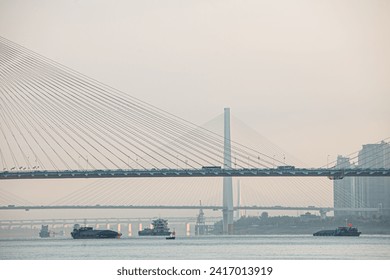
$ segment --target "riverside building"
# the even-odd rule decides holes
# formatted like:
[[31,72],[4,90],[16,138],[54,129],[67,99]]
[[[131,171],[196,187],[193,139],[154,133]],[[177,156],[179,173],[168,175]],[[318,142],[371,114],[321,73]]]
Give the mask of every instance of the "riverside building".
[[[334,181],[334,208],[378,208],[380,212],[363,212],[343,210],[335,211],[335,217],[350,216],[354,216],[358,215],[368,218],[380,215],[390,217],[390,177],[350,177]],[[382,142],[378,144],[365,144],[359,153],[357,164],[351,163],[349,158],[338,155],[336,168],[390,168],[390,143]]]

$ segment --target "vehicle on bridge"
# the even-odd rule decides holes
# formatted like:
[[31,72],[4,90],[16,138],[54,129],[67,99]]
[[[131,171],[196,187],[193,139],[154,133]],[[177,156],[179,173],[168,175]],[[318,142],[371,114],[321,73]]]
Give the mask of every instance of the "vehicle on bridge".
[[283,166],[278,166],[277,169],[280,170],[294,170],[295,168],[295,166],[287,165]]
[[218,169],[216,170],[221,170],[221,166],[202,166],[202,169],[211,170]]

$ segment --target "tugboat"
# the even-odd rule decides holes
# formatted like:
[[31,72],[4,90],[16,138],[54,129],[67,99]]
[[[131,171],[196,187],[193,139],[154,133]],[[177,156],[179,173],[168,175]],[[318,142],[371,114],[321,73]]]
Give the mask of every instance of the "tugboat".
[[91,227],[80,227],[80,225],[75,223],[73,231],[71,232],[71,236],[75,239],[91,239],[112,238],[120,238],[122,234],[115,231],[109,230],[95,230]]
[[153,228],[144,228],[143,230],[139,231],[138,230],[138,235],[141,236],[170,236],[172,232],[171,233],[169,227],[168,229],[168,224],[167,220],[159,218],[160,219],[153,220],[152,223]]
[[360,236],[361,232],[360,233],[356,227],[352,227],[352,224],[347,225],[349,226],[339,227],[334,230],[322,230],[317,232],[312,235],[314,236]]
[[171,235],[165,238],[168,240],[174,240],[175,238],[175,230],[170,234]]

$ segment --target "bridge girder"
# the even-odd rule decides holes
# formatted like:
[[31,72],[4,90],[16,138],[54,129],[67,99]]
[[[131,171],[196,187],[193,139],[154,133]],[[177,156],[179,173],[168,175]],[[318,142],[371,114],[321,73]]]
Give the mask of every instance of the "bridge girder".
[[20,171],[10,172],[6,171],[0,172],[0,180],[23,179],[69,179],[92,178],[141,178],[145,177],[152,178],[177,177],[327,177],[330,179],[341,179],[345,177],[377,177],[390,176],[390,169],[379,168],[375,169],[326,169],[322,168],[316,169],[298,168],[286,170],[274,169],[262,169],[258,168],[246,169],[216,169],[161,169],[139,170],[126,170],[122,169],[110,170],[70,170],[56,171],[52,170],[42,171],[35,170],[31,171]]

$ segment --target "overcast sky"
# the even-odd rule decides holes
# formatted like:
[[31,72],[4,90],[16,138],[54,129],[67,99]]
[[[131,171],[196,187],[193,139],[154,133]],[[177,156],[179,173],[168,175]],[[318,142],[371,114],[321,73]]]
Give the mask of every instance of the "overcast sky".
[[390,1],[356,1],[336,0],[332,1],[290,0],[269,1],[189,0],[98,1],[38,0],[34,1],[0,0],[0,35],[78,71],[195,123],[202,124],[222,113],[224,107],[230,107],[233,115],[299,159],[313,166],[326,165],[327,155],[347,154],[360,149],[362,144],[373,143],[390,136]]

